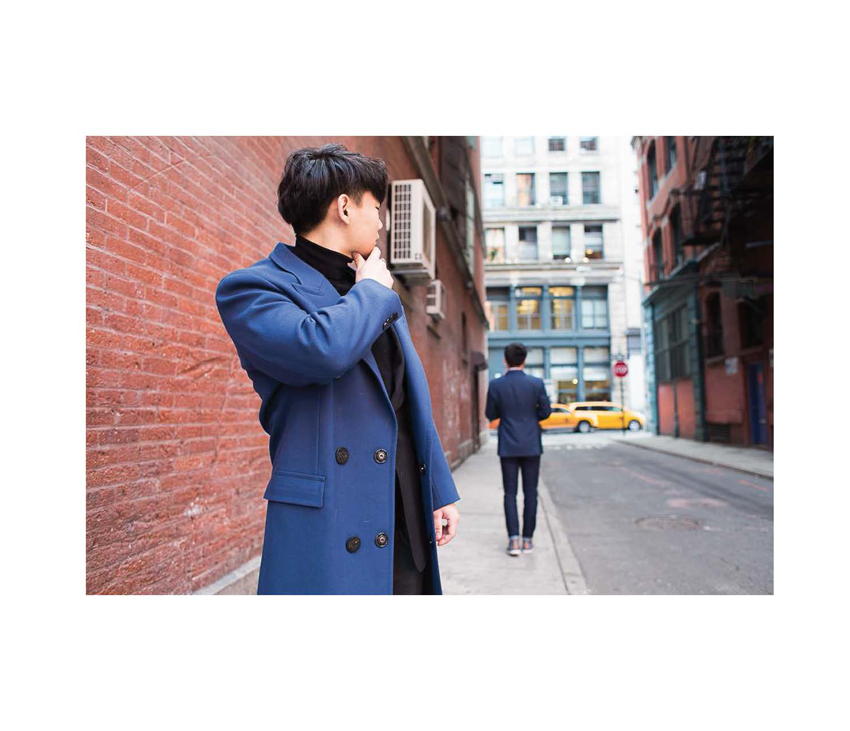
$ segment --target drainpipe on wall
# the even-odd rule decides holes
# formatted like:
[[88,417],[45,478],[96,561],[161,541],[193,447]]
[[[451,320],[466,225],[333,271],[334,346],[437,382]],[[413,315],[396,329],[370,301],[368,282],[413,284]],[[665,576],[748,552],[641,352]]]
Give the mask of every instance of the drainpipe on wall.
[[702,322],[702,309],[699,296],[699,287],[698,280],[694,280],[694,293],[693,293],[695,308],[694,326],[696,338],[696,358],[698,363],[697,370],[699,381],[695,402],[699,407],[699,418],[695,425],[695,440],[708,442],[706,414],[706,392],[705,387],[706,375],[703,342],[701,326]]
[[678,438],[680,434],[678,406],[677,385],[678,381],[674,377],[671,381],[673,393],[674,407],[674,428],[673,437]]

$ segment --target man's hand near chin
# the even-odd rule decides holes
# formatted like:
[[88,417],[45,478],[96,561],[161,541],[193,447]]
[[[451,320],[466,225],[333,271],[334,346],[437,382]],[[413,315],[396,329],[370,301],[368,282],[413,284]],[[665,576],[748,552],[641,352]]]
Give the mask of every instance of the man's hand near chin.
[[[451,541],[457,531],[457,527],[459,520],[459,513],[454,503],[443,506],[433,512],[433,517],[436,536],[438,546],[444,545]],[[442,522],[444,518],[448,523],[444,526]]]

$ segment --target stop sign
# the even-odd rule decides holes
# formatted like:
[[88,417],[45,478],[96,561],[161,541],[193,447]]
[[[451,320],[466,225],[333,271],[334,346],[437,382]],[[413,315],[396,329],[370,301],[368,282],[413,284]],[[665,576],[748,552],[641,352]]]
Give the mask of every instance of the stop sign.
[[614,363],[613,369],[614,375],[621,378],[626,376],[628,373],[628,365],[623,361],[618,361]]

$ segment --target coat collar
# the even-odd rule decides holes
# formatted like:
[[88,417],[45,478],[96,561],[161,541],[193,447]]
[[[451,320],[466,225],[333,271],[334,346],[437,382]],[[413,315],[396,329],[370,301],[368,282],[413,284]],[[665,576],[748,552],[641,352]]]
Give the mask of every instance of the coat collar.
[[335,302],[339,296],[333,286],[326,277],[317,270],[309,265],[292,252],[292,247],[279,241],[269,258],[282,268],[295,275],[299,282],[295,286],[297,290],[314,297],[318,296],[323,299],[331,299]]
[[[269,257],[277,265],[296,276],[298,282],[290,285],[312,302],[318,309],[335,304],[340,301],[341,296],[325,276],[302,260],[291,251],[292,247],[279,241]],[[406,329],[405,313],[403,307],[400,316],[392,325],[402,347],[406,366],[412,362],[410,350],[414,347]],[[373,373],[386,397],[386,401],[390,409],[394,412],[390,395],[388,394],[375,359],[370,348],[363,359]]]

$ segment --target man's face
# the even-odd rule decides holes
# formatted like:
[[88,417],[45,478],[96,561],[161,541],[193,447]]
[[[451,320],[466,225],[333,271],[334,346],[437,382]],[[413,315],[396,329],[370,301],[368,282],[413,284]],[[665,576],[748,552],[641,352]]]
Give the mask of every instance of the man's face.
[[[352,255],[355,251],[365,258],[369,256],[378,241],[380,231],[383,226],[380,216],[380,204],[370,192],[366,191],[363,195],[359,207],[351,197],[345,207],[350,222],[347,228],[348,240]],[[385,256],[387,252],[381,252]]]

